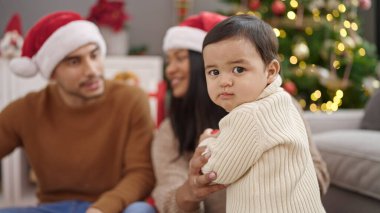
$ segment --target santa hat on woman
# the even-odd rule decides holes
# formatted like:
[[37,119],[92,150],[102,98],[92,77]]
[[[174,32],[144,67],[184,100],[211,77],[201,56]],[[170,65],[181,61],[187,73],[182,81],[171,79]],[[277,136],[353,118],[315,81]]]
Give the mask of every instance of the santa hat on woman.
[[215,13],[209,12],[201,12],[196,15],[190,16],[185,20],[177,26],[172,27],[168,29],[163,40],[163,47],[164,53],[170,49],[175,48],[180,48],[187,49],[199,52],[202,52],[202,44],[205,37],[208,32],[217,24],[228,17]]
[[101,55],[105,56],[106,52],[106,47],[105,42],[97,26],[91,22],[83,19],[79,14],[68,11],[60,11],[48,15],[44,17],[35,24],[28,33],[23,44],[21,57],[13,59],[10,64],[10,67],[13,72],[22,77],[31,77],[40,72],[43,77],[49,79],[57,64],[71,52],[84,45],[90,43],[96,43],[100,49]]

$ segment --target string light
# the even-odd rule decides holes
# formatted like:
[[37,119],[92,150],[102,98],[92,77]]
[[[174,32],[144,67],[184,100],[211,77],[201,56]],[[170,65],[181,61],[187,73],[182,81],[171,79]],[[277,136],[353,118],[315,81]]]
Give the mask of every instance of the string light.
[[347,31],[343,28],[341,29],[340,30],[340,34],[343,38],[347,36]]
[[310,36],[313,34],[313,29],[310,27],[306,27],[305,29],[305,33]]
[[328,101],[326,104],[327,111],[328,110],[330,110],[331,109],[332,101]]
[[339,42],[337,46],[337,49],[341,52],[343,52],[345,49],[345,45],[341,42]]
[[287,14],[288,19],[293,20],[295,20],[296,16],[296,15],[293,11],[289,11]]
[[364,48],[360,48],[358,51],[359,55],[361,56],[365,56],[366,54],[366,50]]
[[321,99],[321,92],[318,90],[317,90],[310,95],[310,99],[313,101],[317,101],[320,97]]
[[306,62],[304,61],[300,61],[299,66],[301,69],[305,69],[307,66]]
[[317,112],[318,110],[318,109],[317,105],[313,103],[314,104],[309,105],[311,106],[309,107],[311,112]]
[[332,13],[334,17],[338,18],[340,15],[339,11],[337,10],[333,10]]
[[339,97],[340,99],[343,98],[344,94],[342,90],[337,90],[336,93],[336,97]]
[[290,63],[294,65],[298,63],[298,60],[296,56],[291,56],[289,59]]
[[276,28],[273,28],[274,34],[275,32],[276,37],[279,37],[280,35],[280,30]]
[[335,112],[336,111],[338,110],[338,104],[334,103],[331,105],[331,110]]
[[336,69],[339,69],[340,67],[340,62],[337,60],[336,59],[333,63],[333,67]]
[[256,15],[255,12],[252,11],[248,11],[247,14],[250,15]]
[[342,13],[344,13],[346,10],[346,8],[344,4],[339,4],[338,6],[338,10]]
[[298,2],[295,0],[291,0],[290,2],[290,6],[294,8],[297,8],[298,6]]
[[346,19],[343,23],[344,27],[348,29],[351,28],[351,23],[347,20]]
[[325,112],[327,111],[326,103],[323,103],[321,106],[321,110]]
[[351,29],[355,31],[359,30],[358,29],[358,25],[354,22],[352,23],[351,24]]
[[321,91],[319,90],[317,90],[314,92],[316,97],[319,99],[321,96]]
[[357,0],[352,0],[351,2],[354,7],[358,7],[359,5],[359,1]]
[[334,19],[333,18],[332,14],[327,14],[326,16],[326,20],[330,22]]
[[[338,110],[339,106],[341,106],[342,102],[342,99],[344,94],[342,90],[337,90],[334,97],[333,96],[333,101],[327,101],[326,103],[322,103],[320,109],[324,112],[330,113],[328,112],[334,112]],[[316,95],[316,91],[312,94]]]
[[306,106],[306,101],[303,99],[301,99],[298,101],[302,108],[305,108]]
[[319,22],[321,19],[320,14],[322,13],[317,9],[315,9],[311,12],[313,13],[313,17],[314,21]]
[[333,102],[339,104],[339,102],[342,100],[338,97],[336,95],[333,99]]
[[318,16],[319,18],[320,14],[320,10],[317,9],[313,9],[312,12],[313,16]]

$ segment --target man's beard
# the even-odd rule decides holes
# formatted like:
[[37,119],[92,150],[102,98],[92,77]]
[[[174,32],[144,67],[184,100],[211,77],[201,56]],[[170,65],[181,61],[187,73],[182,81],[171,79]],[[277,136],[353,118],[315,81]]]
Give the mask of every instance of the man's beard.
[[95,95],[87,96],[83,94],[82,94],[78,91],[74,91],[67,88],[64,85],[57,81],[56,84],[57,82],[58,87],[62,89],[65,93],[71,96],[74,96],[83,100],[84,101],[86,101],[96,99],[101,97],[104,93],[104,82],[105,80],[103,75],[101,75],[99,76],[91,77],[82,83],[81,82],[80,86],[83,85],[84,82],[97,80],[101,80],[103,84],[103,91],[100,93]]

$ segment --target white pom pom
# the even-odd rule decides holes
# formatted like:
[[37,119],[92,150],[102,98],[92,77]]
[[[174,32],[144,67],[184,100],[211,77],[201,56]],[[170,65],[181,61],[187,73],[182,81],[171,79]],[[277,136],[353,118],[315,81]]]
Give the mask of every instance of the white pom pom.
[[38,67],[37,66],[30,58],[26,57],[22,57],[18,58],[15,58],[11,60],[10,64],[10,68],[12,72],[21,77],[25,77],[27,78],[32,77],[36,75],[38,71]]

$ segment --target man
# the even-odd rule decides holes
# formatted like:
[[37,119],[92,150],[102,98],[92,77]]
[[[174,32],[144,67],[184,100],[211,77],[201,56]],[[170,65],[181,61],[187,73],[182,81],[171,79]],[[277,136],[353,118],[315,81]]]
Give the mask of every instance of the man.
[[22,57],[12,60],[10,66],[12,71],[21,76],[29,77],[39,73],[52,82],[42,91],[29,94],[7,106],[0,114],[0,159],[19,147],[23,147],[31,166],[34,170],[38,180],[38,188],[37,195],[40,202],[39,207],[5,209],[0,212],[41,212],[116,213],[128,208],[123,212],[154,212],[148,204],[136,201],[143,200],[150,192],[154,185],[154,178],[150,156],[150,148],[154,126],[150,113],[147,95],[140,89],[104,80],[104,58],[106,51],[105,43],[97,27],[92,23],[82,19],[79,14],[67,11],[49,14],[34,25],[26,37],[22,52]]

